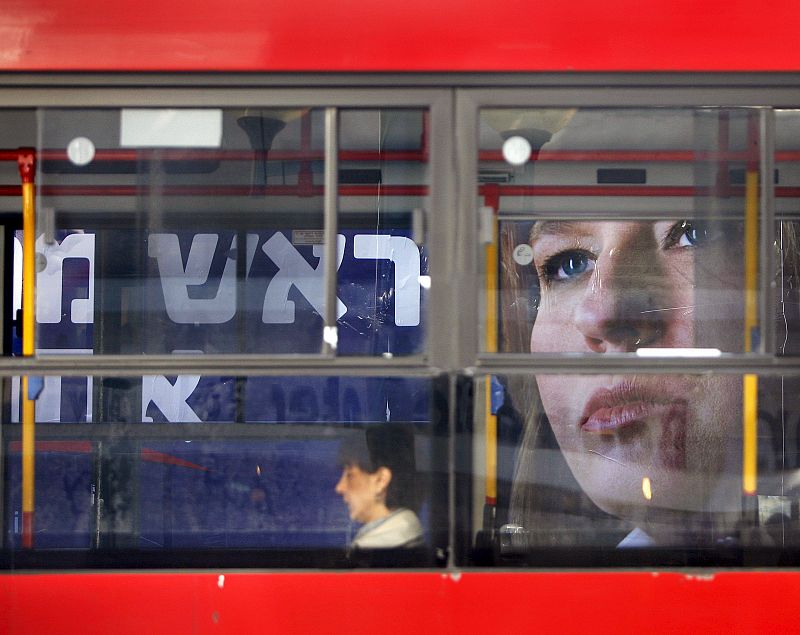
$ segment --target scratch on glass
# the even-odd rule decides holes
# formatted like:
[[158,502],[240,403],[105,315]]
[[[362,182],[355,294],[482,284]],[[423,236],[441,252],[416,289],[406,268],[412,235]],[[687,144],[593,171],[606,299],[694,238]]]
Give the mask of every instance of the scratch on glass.
[[589,449],[588,452],[591,453],[595,454],[601,457],[620,465],[624,465],[623,463],[606,455],[603,454],[592,449]]

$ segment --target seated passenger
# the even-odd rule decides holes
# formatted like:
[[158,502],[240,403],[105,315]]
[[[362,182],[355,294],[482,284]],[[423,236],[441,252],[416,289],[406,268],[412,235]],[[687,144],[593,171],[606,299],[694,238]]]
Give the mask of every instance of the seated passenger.
[[348,508],[350,517],[354,522],[363,523],[350,546],[355,549],[411,548],[423,546],[423,529],[415,512],[418,503],[413,433],[408,426],[397,424],[375,424],[344,442],[340,451],[340,462],[343,467],[342,475],[335,487],[335,492],[341,495]]

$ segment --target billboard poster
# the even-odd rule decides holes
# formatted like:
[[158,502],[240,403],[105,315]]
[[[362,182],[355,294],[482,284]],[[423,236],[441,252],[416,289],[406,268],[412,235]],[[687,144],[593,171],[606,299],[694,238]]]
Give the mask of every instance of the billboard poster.
[[[373,377],[159,375],[129,378],[47,377],[36,407],[37,423],[223,424],[214,440],[192,439],[190,427],[176,428],[175,439],[122,439],[119,448],[105,442],[102,452],[89,433],[83,440],[37,445],[37,547],[78,548],[94,545],[98,498],[111,498],[97,467],[128,470],[124,488],[141,493],[137,504],[138,547],[345,547],[355,530],[342,499],[333,491],[341,471],[337,461],[339,439],[331,429],[402,421],[424,431],[429,420],[430,382],[424,379]],[[36,343],[39,354],[314,354],[321,351],[325,297],[322,231],[292,228],[266,231],[146,231],[108,229],[59,232],[52,244],[37,240]],[[418,354],[424,351],[427,257],[406,230],[387,229],[378,231],[341,230],[337,238],[337,296],[338,356],[393,356]],[[19,442],[12,442],[8,452],[9,498],[6,521],[13,541],[18,540],[21,472]],[[21,305],[21,235],[15,236],[14,316]],[[227,437],[224,424],[252,424],[265,432],[263,436]],[[13,378],[10,422],[20,422],[19,378]],[[430,449],[420,437],[417,444],[417,467],[429,470]],[[121,396],[129,402],[123,416],[106,402]],[[22,344],[14,332],[13,351],[20,355]],[[419,514],[426,528],[428,513],[424,507]]]
[[[324,303],[324,268],[320,230],[279,230],[245,233],[246,263],[237,262],[239,232],[195,233],[188,231],[138,234],[129,230],[104,230],[103,247],[109,250],[119,238],[119,260],[125,261],[130,243],[143,241],[143,265],[115,262],[104,270],[97,266],[98,232],[62,232],[51,246],[40,237],[36,245],[40,260],[36,295],[37,351],[41,354],[103,354],[96,336],[96,320],[117,320],[125,346],[116,352],[135,354],[313,354],[321,351]],[[388,420],[427,421],[427,398],[408,399],[414,380],[384,378],[149,376],[141,378],[141,422],[247,421],[252,422],[362,422]],[[425,296],[428,283],[426,254],[411,238],[408,231],[386,230],[374,234],[345,229],[337,237],[337,298],[338,356],[401,356],[423,352]],[[92,382],[86,378],[47,377],[37,408],[40,421],[80,423],[92,421]],[[21,306],[21,266],[15,266],[14,312]],[[120,295],[114,285],[124,279],[126,295],[116,306],[101,294]],[[18,390],[12,390],[12,421],[19,421]],[[15,239],[15,260],[21,265],[20,236]],[[22,347],[15,331],[14,348],[17,354]]]

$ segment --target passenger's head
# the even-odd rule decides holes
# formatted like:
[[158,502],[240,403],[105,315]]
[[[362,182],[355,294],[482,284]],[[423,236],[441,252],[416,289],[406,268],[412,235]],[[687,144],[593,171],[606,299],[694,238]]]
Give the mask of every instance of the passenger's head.
[[365,429],[353,431],[342,443],[338,459],[343,468],[342,475],[334,490],[342,496],[348,507],[351,519],[363,523],[376,520],[401,507],[416,510],[418,503],[414,441],[413,430],[406,424],[372,424]]

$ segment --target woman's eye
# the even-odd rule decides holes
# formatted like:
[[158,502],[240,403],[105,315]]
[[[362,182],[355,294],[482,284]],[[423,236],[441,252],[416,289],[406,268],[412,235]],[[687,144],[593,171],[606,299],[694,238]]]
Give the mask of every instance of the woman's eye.
[[695,246],[705,238],[706,234],[705,230],[697,227],[694,223],[684,222],[683,224],[682,231],[677,242],[677,246]]
[[705,245],[711,238],[711,229],[705,222],[684,220],[675,224],[670,231],[666,242],[667,246],[682,247],[695,247]]
[[594,269],[594,259],[590,254],[580,251],[566,251],[548,258],[544,264],[543,273],[546,280],[569,280]]

